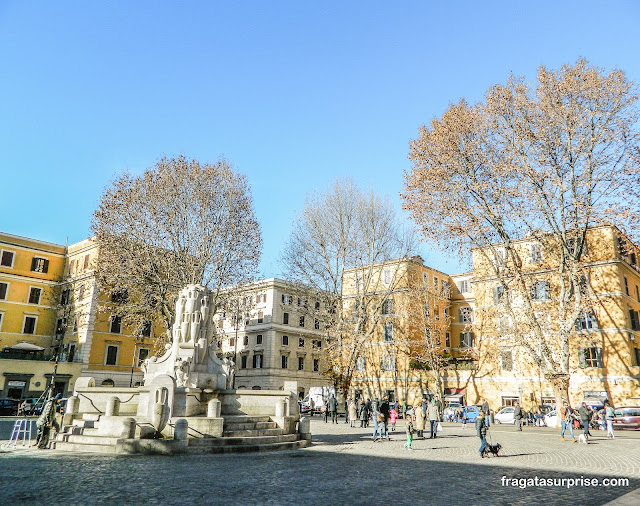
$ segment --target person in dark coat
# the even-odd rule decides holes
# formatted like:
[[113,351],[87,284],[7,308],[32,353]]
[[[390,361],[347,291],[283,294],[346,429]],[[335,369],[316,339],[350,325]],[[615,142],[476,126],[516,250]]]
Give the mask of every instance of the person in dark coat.
[[523,413],[521,408],[518,402],[517,401],[514,405],[514,420],[518,431],[522,431],[522,423]]
[[489,414],[490,410],[489,405],[486,399],[485,398],[483,403],[481,411],[484,413],[485,423],[488,428],[490,425]]
[[582,402],[582,404],[578,411],[581,423],[583,427],[585,437],[590,436],[589,425],[591,417],[591,413],[588,408],[585,402]]
[[390,407],[388,397],[385,396],[380,406],[380,414],[383,414],[384,419],[382,423],[384,427],[380,427],[381,438],[385,438],[390,441],[388,430],[388,425],[390,414]]
[[331,395],[331,397],[329,400],[329,407],[328,405],[330,415],[332,420],[332,423],[338,423],[337,420],[337,404],[338,406],[337,400],[335,397],[335,395]]
[[359,414],[360,426],[361,428],[365,428],[367,425],[368,418],[369,414],[364,400],[362,398],[359,410]]
[[369,398],[367,401],[365,404],[366,417],[365,424],[365,428],[368,428],[369,424],[369,419],[371,415],[372,411],[372,404]]
[[486,435],[488,427],[485,421],[485,417],[484,412],[480,412],[480,413],[476,419],[475,424],[477,435],[481,440],[481,445],[479,449],[480,458],[484,458],[484,452],[487,446]]

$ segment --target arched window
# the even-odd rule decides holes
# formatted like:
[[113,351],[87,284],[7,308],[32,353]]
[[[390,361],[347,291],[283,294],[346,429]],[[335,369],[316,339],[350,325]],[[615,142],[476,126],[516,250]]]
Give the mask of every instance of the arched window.
[[101,386],[108,387],[114,387],[114,381],[111,379],[106,379],[102,381]]

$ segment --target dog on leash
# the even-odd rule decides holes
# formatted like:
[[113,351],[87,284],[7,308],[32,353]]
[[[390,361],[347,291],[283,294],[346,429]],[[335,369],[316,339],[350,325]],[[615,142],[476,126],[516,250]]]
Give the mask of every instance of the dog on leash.
[[584,434],[580,434],[578,437],[578,442],[581,443],[588,444],[588,437]]
[[484,450],[483,455],[483,456],[487,456],[492,455],[498,457],[499,457],[499,453],[502,447],[499,443],[495,445],[487,445]]

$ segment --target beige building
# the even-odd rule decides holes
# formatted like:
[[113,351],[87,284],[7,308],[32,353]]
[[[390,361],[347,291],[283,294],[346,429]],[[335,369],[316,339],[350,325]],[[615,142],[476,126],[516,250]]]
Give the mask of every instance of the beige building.
[[327,371],[323,351],[323,329],[320,321],[313,317],[313,310],[319,302],[312,295],[296,286],[276,278],[271,278],[241,287],[238,298],[218,310],[215,317],[217,323],[220,347],[223,356],[235,359],[236,367],[235,387],[250,389],[283,389],[285,381],[297,381],[300,399],[307,394],[310,387],[328,386],[330,381],[322,374]]

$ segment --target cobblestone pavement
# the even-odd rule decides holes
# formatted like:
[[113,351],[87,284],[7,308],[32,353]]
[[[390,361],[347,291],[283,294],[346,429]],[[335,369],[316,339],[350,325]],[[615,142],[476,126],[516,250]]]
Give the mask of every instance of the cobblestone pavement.
[[[640,432],[618,431],[616,440],[608,440],[598,431],[587,445],[561,441],[558,432],[550,429],[526,428],[520,434],[511,426],[494,426],[490,429],[491,441],[503,444],[502,457],[481,459],[477,452],[479,441],[471,425],[464,431],[459,424],[447,424],[438,439],[414,439],[414,451],[404,450],[404,425],[399,422],[397,432],[391,434],[391,441],[373,442],[369,430],[349,427],[341,421],[338,425],[326,424],[315,418],[312,422],[313,446],[299,450],[245,454],[163,457],[86,455],[22,449],[0,453],[3,483],[0,489],[0,505],[57,503],[80,504],[323,504],[364,504],[377,503],[416,504],[437,503],[460,504],[526,504],[544,502],[555,504],[603,504],[640,488]],[[509,479],[583,479],[628,478],[628,486],[552,486],[522,488],[502,485],[503,476]]]

